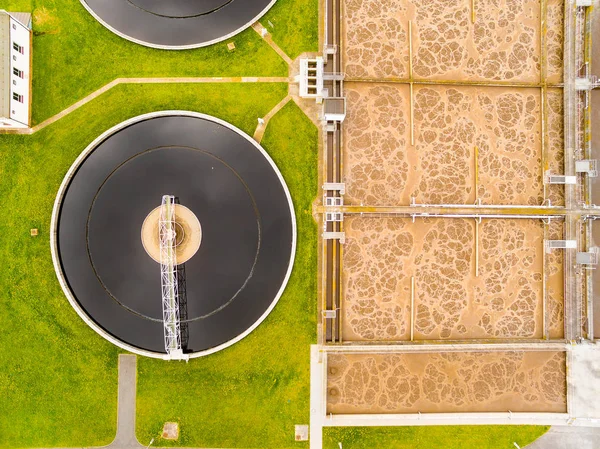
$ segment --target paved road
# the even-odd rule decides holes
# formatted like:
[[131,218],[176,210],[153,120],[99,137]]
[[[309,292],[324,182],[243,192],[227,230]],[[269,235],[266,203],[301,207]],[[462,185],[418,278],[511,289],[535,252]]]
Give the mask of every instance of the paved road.
[[574,427],[553,426],[547,433],[525,448],[529,449],[596,449],[600,448],[600,428]]

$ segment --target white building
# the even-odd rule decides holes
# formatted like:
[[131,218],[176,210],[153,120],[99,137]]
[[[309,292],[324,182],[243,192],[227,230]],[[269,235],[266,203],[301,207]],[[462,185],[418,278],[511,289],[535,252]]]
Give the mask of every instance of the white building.
[[11,13],[0,9],[0,129],[30,128],[31,86],[32,44],[31,13]]

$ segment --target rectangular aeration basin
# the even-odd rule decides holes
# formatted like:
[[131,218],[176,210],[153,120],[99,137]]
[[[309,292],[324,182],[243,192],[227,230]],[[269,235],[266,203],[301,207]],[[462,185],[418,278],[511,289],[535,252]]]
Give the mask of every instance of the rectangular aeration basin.
[[327,414],[389,414],[467,412],[545,412],[566,413],[566,358],[564,352],[544,351],[492,351],[488,352],[397,353],[379,354],[327,354]]

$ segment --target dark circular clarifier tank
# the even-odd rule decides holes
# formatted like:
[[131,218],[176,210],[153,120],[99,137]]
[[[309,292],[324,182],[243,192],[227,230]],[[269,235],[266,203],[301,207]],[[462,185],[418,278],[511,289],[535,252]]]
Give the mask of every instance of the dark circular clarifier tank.
[[106,27],[122,37],[145,46],[168,49],[182,49],[206,46],[226,39],[244,30],[261,17],[274,4],[276,0],[80,0],[85,8]]
[[163,195],[172,195],[195,216],[201,227],[202,241],[195,253],[177,270],[180,281],[180,315],[184,352],[193,357],[213,352],[233,344],[253,330],[270,312],[283,292],[291,271],[295,249],[295,221],[289,192],[275,164],[257,143],[237,129],[215,118],[189,112],[168,112],[137,117],[110,130],[90,145],[72,166],[59,191],[53,216],[52,245],[55,267],[65,293],[82,318],[104,337],[124,348],[145,355],[163,357],[165,353],[160,265],[146,252],[140,232],[147,216],[159,206]]

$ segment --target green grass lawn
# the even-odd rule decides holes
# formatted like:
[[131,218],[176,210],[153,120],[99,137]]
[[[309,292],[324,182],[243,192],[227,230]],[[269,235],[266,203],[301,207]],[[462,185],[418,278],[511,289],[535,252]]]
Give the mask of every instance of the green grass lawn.
[[[76,447],[107,444],[114,438],[116,427],[117,373],[117,348],[95,334],[76,314],[59,287],[52,264],[49,245],[49,230],[52,207],[60,182],[77,155],[100,133],[127,118],[151,111],[169,109],[189,109],[215,115],[252,134],[258,117],[263,116],[287,94],[287,84],[238,84],[186,85],[123,85],[117,87],[52,125],[30,136],[0,135],[0,206],[4,212],[0,225],[0,319],[3,328],[0,343],[0,448],[65,446]],[[140,382],[143,387],[170,368],[191,375],[194,365],[159,363],[155,372],[142,360]],[[300,325],[290,330],[290,336],[299,330],[306,334],[314,331],[315,323],[305,315],[296,317]],[[307,354],[310,337],[298,340],[296,349]],[[163,387],[170,390],[174,385],[162,382],[162,386],[153,387],[156,394],[161,394]],[[256,357],[256,348],[247,347],[248,359]],[[29,235],[30,228],[39,228],[40,235],[34,238]],[[160,409],[146,409],[158,417],[163,415]],[[308,390],[307,378],[303,384],[302,399]],[[307,276],[307,291],[315,276]],[[306,295],[304,308],[315,296]],[[314,241],[315,231],[304,229]],[[194,412],[191,408],[183,407],[181,413]],[[254,397],[247,397],[248,405],[252,404]]]
[[[295,448],[308,446],[294,441],[294,425],[309,423],[309,371],[310,345],[316,340],[316,271],[317,229],[311,214],[311,204],[317,192],[317,129],[294,103],[290,102],[270,120],[262,143],[283,174],[292,196],[296,212],[298,231],[298,243],[294,269],[286,289],[272,313],[253,333],[232,347],[208,357],[192,360],[187,364],[140,358],[138,362],[138,396],[137,435],[140,442],[146,443],[159,435],[165,421],[178,421],[182,430],[178,446],[262,448]],[[171,445],[166,440],[158,439],[156,445]]]
[[342,427],[324,429],[324,449],[339,449],[338,442],[342,443],[344,449],[499,449],[515,449],[514,442],[523,448],[547,431],[549,427],[539,426],[445,426],[427,427],[397,427],[393,428],[377,427],[346,428]]
[[293,59],[294,59],[304,52],[318,52],[318,0],[278,0],[270,11],[260,20],[262,25],[266,27],[271,34],[273,39],[284,52]]
[[[34,23],[33,62],[33,123],[38,123],[64,109],[117,77],[153,77],[260,76],[288,76],[287,65],[254,30],[249,29],[227,41],[205,48],[183,51],[156,50],[132,43],[119,37],[105,28],[88,13],[78,0],[2,0],[0,7],[10,11],[33,11]],[[237,49],[233,52],[227,51],[226,42],[234,41]],[[287,31],[292,35],[300,30],[290,27]],[[276,15],[272,20],[278,20]]]

